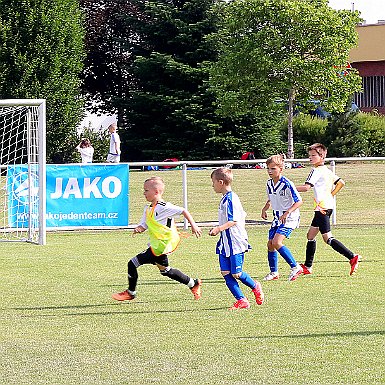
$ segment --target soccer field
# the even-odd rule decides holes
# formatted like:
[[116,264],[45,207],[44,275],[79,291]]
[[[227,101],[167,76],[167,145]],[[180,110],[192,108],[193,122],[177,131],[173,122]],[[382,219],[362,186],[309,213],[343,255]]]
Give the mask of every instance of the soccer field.
[[[197,302],[186,287],[164,277],[152,266],[139,267],[138,298],[129,303],[117,303],[111,299],[111,293],[125,289],[127,261],[146,246],[146,233],[134,236],[129,230],[48,233],[46,246],[9,243],[2,243],[0,288],[1,292],[0,368],[2,384],[320,384],[385,384],[385,329],[384,325],[385,303],[385,248],[382,241],[385,235],[383,225],[358,225],[361,218],[353,210],[354,223],[333,228],[333,235],[364,257],[355,276],[349,277],[350,264],[319,239],[313,275],[299,277],[294,283],[286,281],[290,267],[280,258],[281,280],[263,283],[267,303],[258,307],[253,301],[251,309],[231,312],[226,309],[234,302],[219,272],[217,258],[214,254],[216,239],[208,236],[207,227],[201,240],[191,237],[183,238],[180,247],[170,258],[171,265],[203,281],[203,298]],[[248,226],[249,240],[254,249],[246,257],[245,270],[260,281],[268,271],[266,252],[267,225]],[[343,219],[360,198],[367,207],[378,207],[375,223],[384,223],[380,213],[384,208],[382,195],[368,188],[365,197],[356,193],[339,198],[339,213]],[[309,208],[304,210],[303,226],[295,231],[286,244],[299,261],[303,262]],[[192,213],[211,212],[211,204],[215,209],[219,198],[211,190],[211,184],[197,174],[207,199],[188,207]],[[244,203],[251,219],[256,219],[264,202],[255,198]],[[141,182],[151,174],[137,172],[131,182],[138,181],[134,192],[143,207]],[[304,198],[310,206],[312,195],[308,193]],[[366,168],[361,174],[365,185],[367,172]],[[165,179],[172,178],[173,173],[164,173]],[[250,300],[251,294],[243,287]],[[252,194],[247,188],[243,194]]]
[[[171,258],[172,265],[203,279],[203,298],[195,302],[188,288],[162,277],[153,266],[142,266],[139,271],[138,299],[130,303],[116,303],[111,298],[111,293],[126,288],[126,261],[137,251],[142,249],[146,241],[145,234],[132,237],[128,231],[49,234],[47,247],[4,243],[1,261],[2,270],[0,285],[2,294],[1,331],[1,383],[10,384],[227,384],[384,384],[384,300],[385,296],[384,263],[383,230],[372,228],[344,228],[333,233],[364,256],[357,275],[349,277],[349,263],[320,242],[313,276],[303,276],[290,283],[284,277],[289,272],[286,263],[279,261],[282,279],[263,284],[267,299],[265,304],[257,307],[254,303],[250,310],[231,312],[227,310],[233,301],[218,271],[217,259],[213,253],[215,240],[206,234],[199,241],[189,236]],[[254,226],[248,229],[254,250],[248,255],[244,269],[260,280],[267,271],[266,254],[264,250],[266,227]],[[296,255],[303,255],[305,229],[299,229],[287,243]]]

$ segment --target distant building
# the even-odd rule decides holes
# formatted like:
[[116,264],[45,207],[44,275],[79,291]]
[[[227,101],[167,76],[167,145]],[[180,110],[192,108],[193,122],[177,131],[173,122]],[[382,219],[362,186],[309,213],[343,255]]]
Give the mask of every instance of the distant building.
[[363,92],[355,95],[355,102],[361,110],[367,112],[375,110],[382,114],[385,114],[385,21],[379,21],[379,24],[357,25],[358,39],[358,46],[350,51],[350,60],[351,66],[357,69],[363,80]]

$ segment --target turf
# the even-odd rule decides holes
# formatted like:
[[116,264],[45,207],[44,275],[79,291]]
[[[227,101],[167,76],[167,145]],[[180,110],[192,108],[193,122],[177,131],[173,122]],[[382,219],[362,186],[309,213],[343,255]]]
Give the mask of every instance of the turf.
[[[300,277],[294,282],[287,282],[288,266],[280,260],[281,279],[263,284],[267,299],[263,306],[253,304],[250,310],[231,312],[227,310],[233,301],[219,274],[216,257],[213,253],[215,240],[206,234],[199,240],[192,237],[186,238],[171,259],[172,265],[203,279],[203,298],[196,302],[187,288],[161,276],[153,266],[142,266],[139,271],[138,299],[129,303],[116,303],[110,297],[112,293],[126,288],[126,261],[136,252],[141,250],[146,242],[145,235],[131,236],[128,231],[48,234],[48,245],[44,247],[16,244],[3,244],[1,261],[2,269],[0,285],[2,294],[0,339],[2,384],[197,384],[384,384],[384,300],[385,296],[384,263],[384,249],[378,240],[383,237],[383,230],[372,228],[344,228],[333,232],[350,247],[361,252],[364,257],[356,276],[349,277],[349,263],[325,245],[319,244],[313,275]],[[267,227],[253,226],[248,229],[254,250],[247,256],[245,268],[254,278],[261,279],[268,270],[264,248]],[[305,229],[298,229],[287,244],[297,256],[303,254]]]

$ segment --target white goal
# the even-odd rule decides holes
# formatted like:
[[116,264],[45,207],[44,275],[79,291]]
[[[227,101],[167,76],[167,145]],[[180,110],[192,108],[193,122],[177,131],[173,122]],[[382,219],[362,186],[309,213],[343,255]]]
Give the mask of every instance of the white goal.
[[45,100],[41,99],[9,99],[0,101],[0,180],[0,241],[24,241],[44,245],[46,241],[45,209],[46,201],[46,149],[45,145],[46,131],[46,117]]

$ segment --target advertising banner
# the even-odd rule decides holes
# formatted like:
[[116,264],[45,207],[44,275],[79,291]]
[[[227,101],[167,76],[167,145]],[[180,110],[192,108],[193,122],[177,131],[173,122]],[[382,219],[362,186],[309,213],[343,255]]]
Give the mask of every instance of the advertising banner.
[[9,228],[29,228],[29,219],[32,218],[31,227],[37,227],[39,215],[38,210],[38,165],[31,165],[29,169],[27,165],[9,165],[7,168],[7,182],[8,210],[7,208]]
[[129,222],[129,166],[124,164],[98,165],[89,164],[85,165],[47,165],[47,192],[46,227],[74,227],[127,226]]
[[[129,166],[124,164],[99,165],[95,164],[80,165],[46,165],[46,227],[123,227],[128,225],[129,221]],[[27,227],[30,214],[29,204],[25,197],[27,191],[31,187],[31,197],[36,200],[37,177],[30,173],[32,181],[28,173],[28,166],[9,166],[7,172],[8,204],[10,208],[8,218],[11,227]]]

